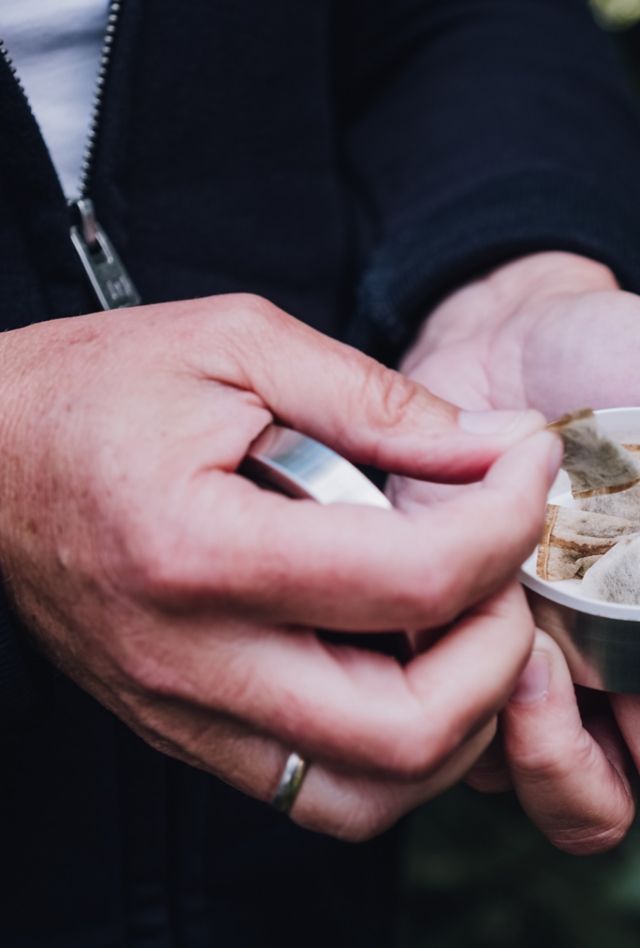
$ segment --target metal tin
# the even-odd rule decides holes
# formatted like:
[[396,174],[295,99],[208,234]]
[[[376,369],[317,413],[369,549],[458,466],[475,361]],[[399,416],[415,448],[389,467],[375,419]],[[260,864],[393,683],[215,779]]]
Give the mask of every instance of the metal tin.
[[[520,578],[527,591],[537,625],[552,635],[564,649],[575,683],[602,690],[640,694],[640,608],[589,600],[580,594],[580,581],[574,580],[552,583],[539,579],[535,572],[535,553],[523,566]],[[295,431],[272,424],[253,444],[242,468],[243,473],[263,486],[277,490],[291,497],[312,499],[320,503],[361,503],[389,509],[390,502],[362,473],[345,459],[327,447]],[[606,410],[597,412],[601,428],[617,440],[628,443],[640,443],[640,408]],[[567,475],[561,471],[549,494],[549,501],[570,507],[573,503]]]
[[371,481],[346,459],[324,445],[298,432],[273,424],[268,427],[252,445],[242,467],[242,472],[263,486],[274,489],[291,497],[311,499],[323,504],[338,503],[363,504],[387,509],[391,507],[389,500]]
[[[640,694],[640,607],[604,602],[586,598],[580,592],[580,580],[548,582],[536,576],[536,553],[523,566],[520,577],[525,587],[537,625],[555,638],[563,649],[575,682],[580,685],[611,692]],[[621,443],[640,443],[640,408],[605,409],[596,412],[601,429]],[[549,494],[549,502],[573,507],[568,475],[561,471]]]
[[[324,445],[298,432],[272,424],[253,444],[241,468],[241,472],[259,485],[294,498],[310,499],[322,504],[343,503],[368,505],[384,509],[391,509],[391,501],[361,472],[344,458]],[[318,633],[323,640],[390,655],[403,663],[411,659],[413,652],[404,633],[334,633],[325,631]]]

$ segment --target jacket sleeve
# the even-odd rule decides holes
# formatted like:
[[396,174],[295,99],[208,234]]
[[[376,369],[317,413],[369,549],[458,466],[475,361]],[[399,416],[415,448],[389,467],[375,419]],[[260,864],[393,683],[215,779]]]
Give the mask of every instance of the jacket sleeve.
[[347,158],[369,233],[361,268],[357,311],[350,338],[380,355],[400,352],[429,306],[454,287],[507,259],[542,250],[570,250],[609,264],[625,288],[640,291],[640,124],[609,38],[597,28],[583,0],[353,0],[343,23],[343,43],[338,74],[345,87],[343,121],[348,143]]

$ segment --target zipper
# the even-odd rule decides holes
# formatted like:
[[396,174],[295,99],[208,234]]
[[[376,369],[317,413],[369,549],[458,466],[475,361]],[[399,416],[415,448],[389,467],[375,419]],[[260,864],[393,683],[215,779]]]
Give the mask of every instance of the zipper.
[[71,240],[81,262],[87,278],[101,307],[104,311],[140,305],[141,298],[128,272],[107,233],[97,220],[92,200],[87,197],[78,199],[70,203],[70,207],[78,222],[72,225],[70,231]]
[[32,111],[28,101],[24,87],[18,74],[14,63],[10,55],[4,40],[0,36],[0,52],[22,96],[29,106],[29,110]]
[[[140,305],[141,298],[110,238],[97,219],[92,201],[89,195],[105,89],[124,0],[110,0],[91,110],[89,125],[82,159],[77,198],[68,201],[72,220],[70,238],[80,260],[87,278],[101,307],[104,311]],[[5,42],[0,38],[0,51],[31,113],[33,113],[26,91]]]
[[94,91],[89,124],[85,142],[80,174],[78,190],[78,200],[86,199],[89,189],[95,154],[99,125],[102,111],[106,82],[112,57],[115,40],[123,4],[123,0],[110,0],[99,64]]

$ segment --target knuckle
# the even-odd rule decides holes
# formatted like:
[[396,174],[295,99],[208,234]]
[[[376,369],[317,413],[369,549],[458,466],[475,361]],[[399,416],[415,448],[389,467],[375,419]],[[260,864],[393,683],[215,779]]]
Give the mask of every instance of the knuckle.
[[[605,795],[606,803],[598,803],[586,798],[582,789],[577,797],[575,774],[596,775],[599,752],[587,732],[583,731],[580,735],[572,738],[570,744],[549,739],[545,742],[540,740],[528,742],[527,747],[536,749],[514,748],[513,741],[507,741],[507,752],[511,772],[516,783],[526,780],[530,795],[540,793],[547,800],[551,794],[556,801],[551,827],[545,831],[553,846],[573,855],[591,855],[605,852],[619,845],[628,833],[634,818],[634,807],[630,797]],[[611,788],[611,794],[623,794],[623,790]]]
[[146,744],[159,753],[180,760],[188,765],[206,769],[202,760],[191,752],[189,735],[181,725],[160,710],[160,706],[153,700],[138,698],[133,704],[130,725],[134,731]]
[[[280,366],[282,349],[289,342],[294,319],[268,300],[253,294],[234,294],[228,298],[225,320],[222,327],[226,342],[224,366],[220,371],[220,376],[250,390],[254,389],[257,379],[269,380],[275,386],[280,378],[275,372],[274,363]],[[215,324],[219,332],[220,323]]]
[[572,768],[564,758],[543,747],[539,747],[529,751],[514,752],[509,748],[510,767],[516,779],[523,779],[535,785],[543,785],[548,784],[553,785],[563,783],[572,772]]
[[117,583],[132,596],[142,602],[167,605],[179,605],[205,588],[214,590],[218,576],[222,584],[223,557],[213,557],[207,563],[205,576],[204,561],[197,530],[182,522],[179,514],[169,512],[159,513],[152,504],[145,513],[143,520],[130,530],[126,538],[125,554],[122,558]]
[[577,856],[586,856],[602,854],[619,846],[627,836],[633,822],[633,812],[622,819],[605,825],[585,826],[555,832],[550,836],[550,840],[555,847],[567,853]]
[[449,569],[442,563],[436,561],[428,552],[420,564],[416,564],[414,569],[404,571],[398,576],[393,595],[393,607],[395,613],[402,616],[403,627],[413,632],[424,632],[448,625],[459,614],[461,598],[464,594],[461,584]]
[[232,294],[229,299],[230,309],[236,319],[243,322],[249,327],[255,326],[257,321],[261,323],[275,323],[282,322],[285,318],[285,313],[267,299],[256,294],[248,293]]
[[453,722],[438,723],[438,725],[425,726],[423,709],[421,715],[413,722],[402,728],[402,732],[394,735],[386,741],[379,756],[380,767],[392,780],[404,783],[412,783],[429,777],[448,757],[463,738],[462,734],[456,734]]
[[146,545],[131,558],[127,575],[130,587],[145,600],[164,601],[169,598],[174,598],[182,586],[180,559],[170,543],[163,542],[163,538],[149,537]]
[[183,751],[174,740],[152,725],[143,724],[137,726],[136,730],[139,737],[150,747],[159,753],[169,757],[177,758]]
[[416,385],[407,378],[374,361],[367,361],[364,371],[363,391],[359,394],[368,413],[373,427],[387,429],[391,431],[403,423],[414,402],[416,395]]
[[406,577],[407,584],[404,592],[405,608],[411,626],[417,629],[424,630],[442,627],[451,622],[458,615],[461,591],[461,583],[457,582],[453,571],[434,561],[430,561],[418,576]]
[[[185,304],[188,318],[175,320],[168,331],[184,344],[184,350],[189,366],[207,378],[212,374],[221,380],[240,380],[242,384],[248,384],[244,377],[245,353],[247,349],[259,351],[267,327],[285,316],[276,306],[260,296],[249,293],[230,293],[205,298]],[[202,359],[202,351],[207,353],[206,361]]]
[[550,733],[545,736],[538,734],[535,739],[523,735],[523,739],[515,741],[506,736],[507,748],[511,768],[515,775],[537,785],[561,786],[577,772],[582,773],[593,772],[595,752],[594,744],[587,732],[582,731],[577,735],[571,735],[571,743],[569,744]]
[[433,563],[422,583],[423,608],[425,612],[426,627],[437,627],[447,625],[458,615],[460,603],[460,598],[463,588],[453,569],[447,569],[442,565]]
[[141,694],[152,696],[174,696],[176,692],[176,674],[173,663],[166,660],[161,653],[155,649],[147,636],[127,637],[126,644],[117,657],[117,662],[119,670],[126,680],[129,690],[133,690],[136,695]]

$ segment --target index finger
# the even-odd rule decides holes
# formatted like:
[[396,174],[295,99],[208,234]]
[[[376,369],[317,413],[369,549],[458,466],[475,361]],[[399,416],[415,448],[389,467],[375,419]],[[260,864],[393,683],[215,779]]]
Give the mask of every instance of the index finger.
[[271,622],[349,631],[381,631],[439,627],[506,584],[532,550],[541,533],[546,494],[559,460],[560,446],[554,436],[541,432],[512,449],[496,462],[482,484],[426,510],[410,514],[349,505],[320,506],[312,502],[291,500],[260,490],[234,475],[215,473],[208,475],[189,500],[199,508],[188,513],[189,539],[180,543],[181,561],[172,564],[173,588],[213,607],[266,617]]

